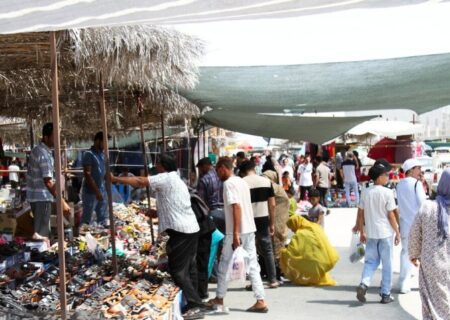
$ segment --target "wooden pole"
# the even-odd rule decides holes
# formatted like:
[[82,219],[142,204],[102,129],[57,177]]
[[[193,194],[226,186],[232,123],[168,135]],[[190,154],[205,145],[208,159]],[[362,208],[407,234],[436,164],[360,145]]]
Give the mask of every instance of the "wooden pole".
[[161,111],[161,125],[162,141],[163,146],[162,148],[164,154],[166,151],[166,143],[165,130],[164,115],[164,111]]
[[192,157],[191,153],[190,136],[190,132],[189,123],[188,119],[185,119],[185,126],[187,133],[187,141],[188,161],[187,167],[188,175],[188,185],[191,186],[191,167]]
[[31,119],[29,123],[29,127],[30,143],[30,148],[33,149],[34,147],[34,137],[33,124],[33,120]]
[[[140,131],[141,143],[142,153],[144,166],[144,170],[145,178],[149,176],[147,156],[146,155],[146,149],[144,131],[144,115],[143,106],[139,95],[136,98],[136,102],[138,110],[138,115],[140,118]],[[151,236],[152,244],[156,243],[155,242],[154,230],[153,225],[153,220],[151,216],[151,214],[149,220],[151,231]],[[146,192],[148,203],[148,208],[150,211],[151,205],[151,201],[150,188],[148,185],[146,188]]]
[[203,157],[206,157],[207,156],[206,151],[206,135],[205,126],[203,123]]
[[108,200],[108,206],[110,222],[110,232],[112,248],[112,262],[114,276],[118,274],[117,258],[116,251],[116,244],[115,240],[116,236],[113,207],[112,196],[112,189],[111,176],[109,154],[108,136],[108,132],[106,110],[104,89],[104,85],[101,72],[100,74],[99,87],[99,97],[100,107],[101,119],[103,134],[104,153],[105,159],[106,177],[105,175],[106,188]]
[[54,141],[55,161],[56,198],[57,220],[58,244],[59,275],[60,285],[60,294],[61,316],[63,320],[67,319],[66,282],[64,240],[64,227],[62,202],[61,159],[60,130],[59,101],[58,74],[57,56],[56,47],[56,37],[55,32],[50,32],[51,69],[52,81],[52,113]]

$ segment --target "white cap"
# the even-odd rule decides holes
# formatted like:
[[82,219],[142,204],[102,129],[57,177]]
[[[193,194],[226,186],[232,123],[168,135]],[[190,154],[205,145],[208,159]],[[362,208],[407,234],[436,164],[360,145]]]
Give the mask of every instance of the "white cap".
[[422,165],[419,161],[413,158],[407,160],[403,163],[402,168],[405,173],[415,167],[421,167]]

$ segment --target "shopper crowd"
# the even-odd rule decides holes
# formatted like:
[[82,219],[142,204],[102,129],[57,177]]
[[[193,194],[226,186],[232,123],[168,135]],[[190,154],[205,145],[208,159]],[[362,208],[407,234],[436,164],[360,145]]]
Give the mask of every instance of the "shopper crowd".
[[[420,289],[425,319],[445,319],[450,314],[449,299],[450,285],[449,280],[450,250],[448,223],[450,200],[450,170],[444,171],[438,187],[436,201],[428,201],[422,184],[420,163],[413,159],[406,160],[402,167],[405,176],[396,187],[397,200],[393,190],[386,187],[392,167],[386,160],[378,159],[369,170],[367,175],[373,183],[360,193],[362,174],[361,162],[357,152],[346,151],[337,155],[332,166],[326,154],[313,158],[308,154],[293,158],[284,155],[277,162],[270,154],[248,158],[242,151],[235,158],[221,157],[214,167],[210,158],[200,159],[197,164],[199,175],[196,191],[189,189],[179,175],[175,159],[163,153],[156,160],[156,174],[146,177],[125,174],[110,177],[113,183],[139,188],[150,188],[157,200],[157,212],[148,213],[159,219],[159,231],[168,234],[167,250],[169,271],[174,281],[182,290],[187,302],[183,317],[187,319],[201,319],[207,313],[224,305],[228,284],[228,269],[238,246],[246,252],[247,270],[250,283],[246,288],[254,293],[256,301],[247,311],[265,314],[269,310],[263,280],[267,281],[267,289],[276,289],[287,280],[304,285],[335,285],[334,281],[328,273],[340,257],[329,242],[323,229],[326,217],[330,212],[330,190],[333,184],[343,188],[348,206],[357,206],[358,212],[353,232],[359,233],[360,242],[365,244],[365,261],[361,280],[356,290],[358,300],[365,303],[367,291],[376,270],[382,263],[381,303],[392,303],[393,247],[402,243],[399,291],[406,294],[411,291],[410,281],[413,268],[420,265]],[[54,181],[53,146],[53,125],[47,123],[42,130],[42,142],[32,150],[27,169],[27,198],[34,216],[34,238],[50,237],[50,212],[56,193]],[[93,212],[99,225],[107,225],[106,213],[105,164],[103,149],[103,132],[97,132],[92,148],[85,152],[82,160],[84,177],[81,192],[83,207],[82,222],[87,225],[93,223]],[[213,273],[218,282],[215,297],[208,301],[209,258],[213,232],[217,229],[225,236],[219,248]],[[288,247],[288,227],[295,233]],[[298,207],[307,201],[309,206],[299,214]],[[307,267],[303,260],[313,256]],[[68,211],[68,206],[64,201],[63,210]],[[291,258],[296,264],[287,263]]]

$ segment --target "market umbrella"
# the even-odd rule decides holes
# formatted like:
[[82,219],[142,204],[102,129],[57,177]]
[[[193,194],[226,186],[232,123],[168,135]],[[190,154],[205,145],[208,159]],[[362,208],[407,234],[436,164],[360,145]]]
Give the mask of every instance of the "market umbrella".
[[382,158],[386,159],[388,162],[393,163],[395,162],[395,158],[397,141],[393,139],[388,138],[384,138],[378,142],[369,150],[368,157],[373,159],[377,159]]

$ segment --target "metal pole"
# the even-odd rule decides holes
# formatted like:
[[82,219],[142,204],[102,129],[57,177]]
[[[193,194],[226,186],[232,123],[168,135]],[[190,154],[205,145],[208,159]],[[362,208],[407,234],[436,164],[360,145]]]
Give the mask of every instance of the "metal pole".
[[166,151],[166,143],[165,132],[164,115],[164,111],[161,111],[161,127],[162,139],[163,146],[162,148],[164,154]]
[[[143,123],[144,121],[144,117],[143,106],[139,95],[136,98],[136,102],[138,110],[138,114],[140,118],[140,131],[141,143],[142,153],[144,165],[144,173],[147,178],[149,176],[147,156],[146,155],[146,149],[144,133],[144,127]],[[150,214],[150,219],[149,219],[151,231],[151,237],[152,243],[155,243],[155,239],[153,225],[153,220]],[[148,185],[146,188],[146,192],[148,203],[148,209],[152,208],[151,207],[151,200],[150,189]]]
[[61,163],[60,127],[59,106],[58,72],[56,45],[56,37],[55,32],[50,32],[51,69],[52,81],[52,118],[54,127],[53,131],[54,137],[55,163],[56,197],[57,221],[58,243],[59,276],[60,284],[60,294],[61,316],[63,320],[67,318],[66,282],[66,276],[64,242],[64,227],[62,203]]
[[104,85],[101,72],[100,74],[99,87],[99,96],[101,119],[103,134],[104,153],[105,159],[106,174],[105,178],[106,184],[106,188],[108,200],[108,206],[110,222],[110,227],[112,250],[112,261],[113,271],[114,275],[117,275],[118,271],[116,251],[116,244],[115,239],[116,233],[115,228],[112,197],[112,191],[111,176],[109,154],[108,136],[108,132],[106,110],[104,90]]

